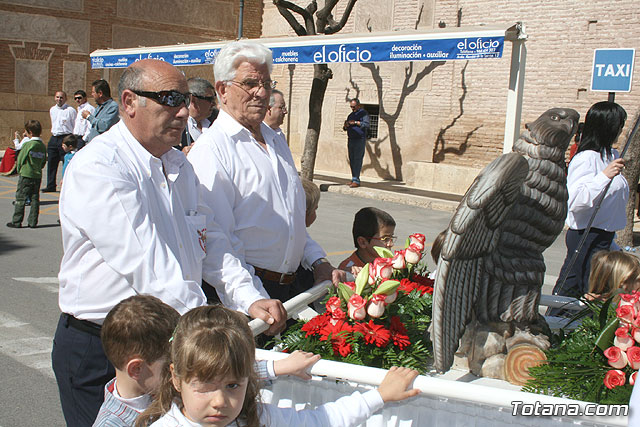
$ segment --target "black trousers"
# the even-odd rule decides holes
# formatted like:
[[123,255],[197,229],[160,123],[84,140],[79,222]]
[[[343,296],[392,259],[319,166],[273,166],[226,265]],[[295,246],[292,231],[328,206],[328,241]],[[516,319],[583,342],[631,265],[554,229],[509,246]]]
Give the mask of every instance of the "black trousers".
[[60,317],[53,343],[52,358],[52,364],[59,390],[61,405],[67,426],[74,427],[91,427],[104,400],[104,387],[115,375],[115,369],[107,359],[99,336],[72,327],[69,323],[69,315],[63,313]]
[[[592,256],[597,252],[603,250],[609,250],[615,233],[595,228],[591,228],[583,246],[578,254],[571,270],[567,275],[569,264],[584,234],[585,230],[577,230],[569,229],[566,234],[566,238],[567,254],[559,275],[558,281],[553,290],[553,295],[579,297],[588,292],[589,284],[590,265]],[[566,274],[567,276],[565,283],[561,288],[561,281]]]
[[348,152],[349,160],[352,176],[352,180],[359,183],[361,181],[359,179],[362,167],[364,154],[365,152],[366,139],[362,138],[363,139],[348,139]]
[[65,134],[66,135],[52,136],[47,145],[47,154],[48,158],[47,163],[47,183],[46,188],[55,191],[56,187],[56,176],[59,163],[63,161],[65,153],[62,147],[62,140],[69,135]]

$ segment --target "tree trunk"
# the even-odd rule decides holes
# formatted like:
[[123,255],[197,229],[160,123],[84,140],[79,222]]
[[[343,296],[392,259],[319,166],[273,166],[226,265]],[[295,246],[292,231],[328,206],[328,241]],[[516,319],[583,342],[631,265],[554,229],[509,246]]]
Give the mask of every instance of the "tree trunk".
[[318,143],[322,119],[322,106],[328,82],[332,77],[332,72],[326,64],[314,64],[314,76],[310,93],[309,104],[309,116],[305,144],[301,161],[301,171],[302,177],[309,180],[313,180]]
[[[616,241],[620,247],[630,246],[634,246],[633,237],[633,230],[634,214],[637,202],[637,188],[640,176],[640,130],[633,137],[625,154],[625,167],[622,172],[629,185],[629,201],[626,208],[627,220],[626,227],[622,230],[618,231]],[[626,122],[632,126],[640,117],[640,110],[636,115],[636,120]],[[618,148],[621,150],[625,147],[622,146]],[[620,142],[625,143],[626,138]],[[629,127],[629,133],[633,127]]]

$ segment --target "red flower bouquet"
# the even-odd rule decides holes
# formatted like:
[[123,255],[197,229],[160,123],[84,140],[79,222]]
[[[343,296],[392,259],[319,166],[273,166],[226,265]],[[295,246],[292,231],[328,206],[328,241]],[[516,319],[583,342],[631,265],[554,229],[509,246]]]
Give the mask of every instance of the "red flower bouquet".
[[340,283],[337,288],[331,289],[325,303],[326,311],[307,321],[300,321],[285,332],[278,344],[287,351],[300,350],[314,352],[326,359],[389,369],[393,365],[413,368],[425,373],[430,355],[430,343],[427,338],[427,330],[431,321],[431,310],[433,287],[433,280],[418,272],[416,265],[423,256],[425,236],[420,233],[408,237],[405,249],[394,253],[385,248],[376,248],[380,257],[375,259],[373,263],[365,265],[358,275],[355,282]]

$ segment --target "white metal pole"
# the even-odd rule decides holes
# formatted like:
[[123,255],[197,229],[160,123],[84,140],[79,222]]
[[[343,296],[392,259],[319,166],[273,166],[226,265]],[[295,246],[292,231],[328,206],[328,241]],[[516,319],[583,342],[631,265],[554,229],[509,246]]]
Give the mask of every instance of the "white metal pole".
[[526,46],[525,44],[527,36],[524,31],[524,25],[521,24],[519,33],[515,40],[512,40],[512,47],[510,71],[509,87],[507,99],[507,104],[505,126],[505,133],[503,145],[503,153],[508,153],[512,151],[513,144],[519,136],[521,119],[523,93],[525,76],[526,54]]

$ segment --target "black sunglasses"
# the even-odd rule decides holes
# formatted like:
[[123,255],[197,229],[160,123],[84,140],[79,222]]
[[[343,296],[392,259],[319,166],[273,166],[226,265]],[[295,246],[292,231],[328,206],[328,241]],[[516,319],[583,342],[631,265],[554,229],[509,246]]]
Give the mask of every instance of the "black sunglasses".
[[210,103],[212,103],[214,100],[214,96],[205,96],[197,95],[192,93],[191,95],[199,99],[204,100]]
[[75,96],[74,99],[77,100],[81,100],[84,98],[81,96]]
[[187,108],[191,102],[189,94],[185,94],[172,90],[168,90],[156,92],[146,91],[140,91],[131,89],[132,92],[140,96],[147,98],[152,99],[162,105],[165,105],[171,107],[179,107],[183,102]]

